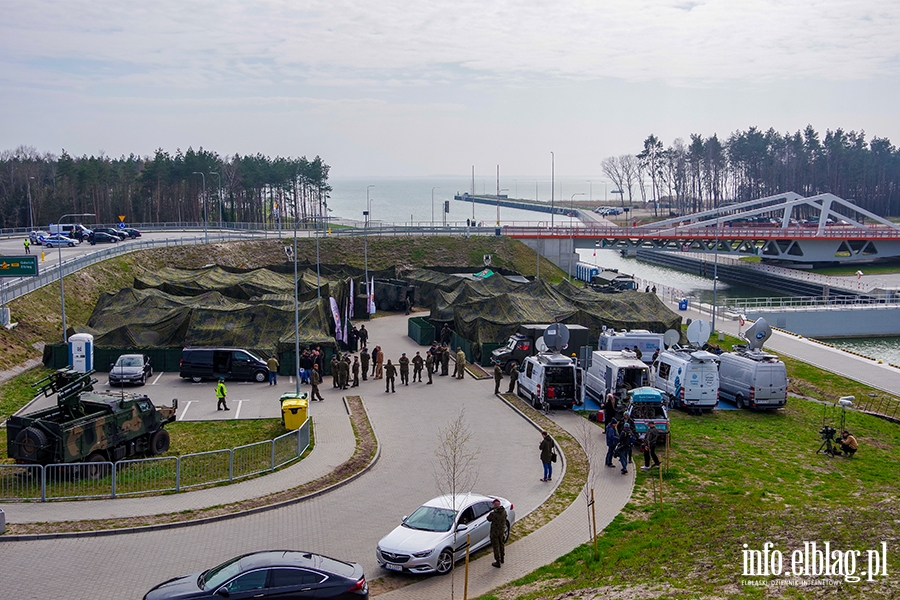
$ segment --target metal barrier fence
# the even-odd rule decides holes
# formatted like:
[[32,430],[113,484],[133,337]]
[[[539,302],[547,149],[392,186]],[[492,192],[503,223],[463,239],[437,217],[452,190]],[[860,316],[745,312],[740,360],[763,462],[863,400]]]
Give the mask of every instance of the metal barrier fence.
[[308,418],[300,428],[273,439],[230,449],[188,454],[178,457],[159,457],[123,460],[116,463],[100,462],[42,465],[24,465],[0,464],[0,501],[40,501],[111,498],[185,491],[193,488],[235,481],[274,470],[299,458],[310,445],[310,422]]

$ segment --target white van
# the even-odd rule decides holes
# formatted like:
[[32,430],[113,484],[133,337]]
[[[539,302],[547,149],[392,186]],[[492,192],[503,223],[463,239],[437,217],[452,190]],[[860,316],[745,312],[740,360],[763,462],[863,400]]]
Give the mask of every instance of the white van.
[[49,230],[50,234],[60,234],[81,241],[91,233],[91,230],[79,224],[63,223],[65,224],[49,224]]
[[598,343],[598,350],[616,352],[623,350],[632,350],[636,345],[642,354],[641,360],[647,364],[651,364],[655,351],[664,349],[664,334],[653,333],[648,330],[634,330],[619,332],[612,329],[607,329],[601,333]]
[[719,356],[719,376],[720,396],[735,403],[738,408],[778,409],[786,405],[788,383],[785,364],[775,356],[758,350],[738,349],[734,352],[726,352]]
[[718,356],[706,351],[687,349],[670,349],[661,352],[651,368],[651,385],[664,393],[668,398],[671,406],[700,410],[711,410],[718,404],[719,380],[717,362]]
[[536,408],[540,408],[543,401],[551,408],[571,408],[576,404],[582,404],[582,398],[580,369],[572,358],[556,353],[543,353],[528,357],[524,360],[518,380],[517,392],[520,397],[529,401]]
[[629,350],[622,350],[617,352],[601,351],[594,351],[591,355],[590,364],[585,373],[585,390],[588,395],[596,400],[602,405],[608,393],[613,393],[615,397],[616,409],[621,408],[627,401],[628,391],[649,385],[649,368]]

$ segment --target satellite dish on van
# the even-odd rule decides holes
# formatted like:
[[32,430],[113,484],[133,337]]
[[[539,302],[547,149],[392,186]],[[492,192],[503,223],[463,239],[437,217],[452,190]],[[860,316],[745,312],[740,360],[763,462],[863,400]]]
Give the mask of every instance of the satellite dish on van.
[[568,329],[564,324],[558,323],[554,323],[546,328],[543,335],[544,342],[549,349],[555,352],[559,352],[567,346],[570,335]]
[[677,344],[680,339],[680,333],[674,329],[670,329],[665,332],[663,340],[665,348],[669,348]]
[[548,347],[544,340],[543,336],[536,338],[535,347],[537,351],[542,353],[547,351]]
[[744,336],[748,343],[749,350],[754,350],[761,349],[766,341],[771,337],[772,333],[771,327],[767,323],[764,318],[760,317],[756,321],[745,333]]
[[711,327],[709,322],[701,320],[695,320],[687,327],[687,338],[690,345],[698,348],[703,346],[709,339],[711,332]]

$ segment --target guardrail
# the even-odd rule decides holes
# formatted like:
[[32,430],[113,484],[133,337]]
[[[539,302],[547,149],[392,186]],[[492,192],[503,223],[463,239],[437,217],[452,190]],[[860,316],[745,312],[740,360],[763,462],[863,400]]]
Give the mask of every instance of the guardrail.
[[748,310],[772,308],[778,309],[791,308],[807,308],[845,306],[849,307],[858,306],[896,307],[900,306],[900,297],[881,295],[871,296],[850,296],[846,295],[838,296],[786,297],[740,298],[730,298],[725,301],[726,306],[732,309]]
[[0,464],[0,501],[38,501],[94,499],[179,492],[199,487],[232,482],[271,471],[299,459],[310,445],[310,422],[308,418],[300,428],[273,439],[230,449],[182,455],[177,457],[160,457],[124,460],[117,462],[98,462],[37,465]]

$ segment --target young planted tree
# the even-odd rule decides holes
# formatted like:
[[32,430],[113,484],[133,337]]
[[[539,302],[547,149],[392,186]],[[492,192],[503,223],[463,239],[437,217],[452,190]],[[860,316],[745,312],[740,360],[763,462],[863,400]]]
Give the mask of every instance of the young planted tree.
[[[472,448],[471,441],[472,434],[465,419],[465,409],[462,408],[455,419],[444,428],[438,429],[438,445],[435,451],[436,461],[434,468],[435,481],[440,494],[450,495],[452,499],[452,509],[457,513],[457,494],[471,492],[478,478],[478,460],[480,448]],[[451,599],[455,597],[454,575],[456,569],[451,569]],[[454,530],[454,548],[459,547]]]

